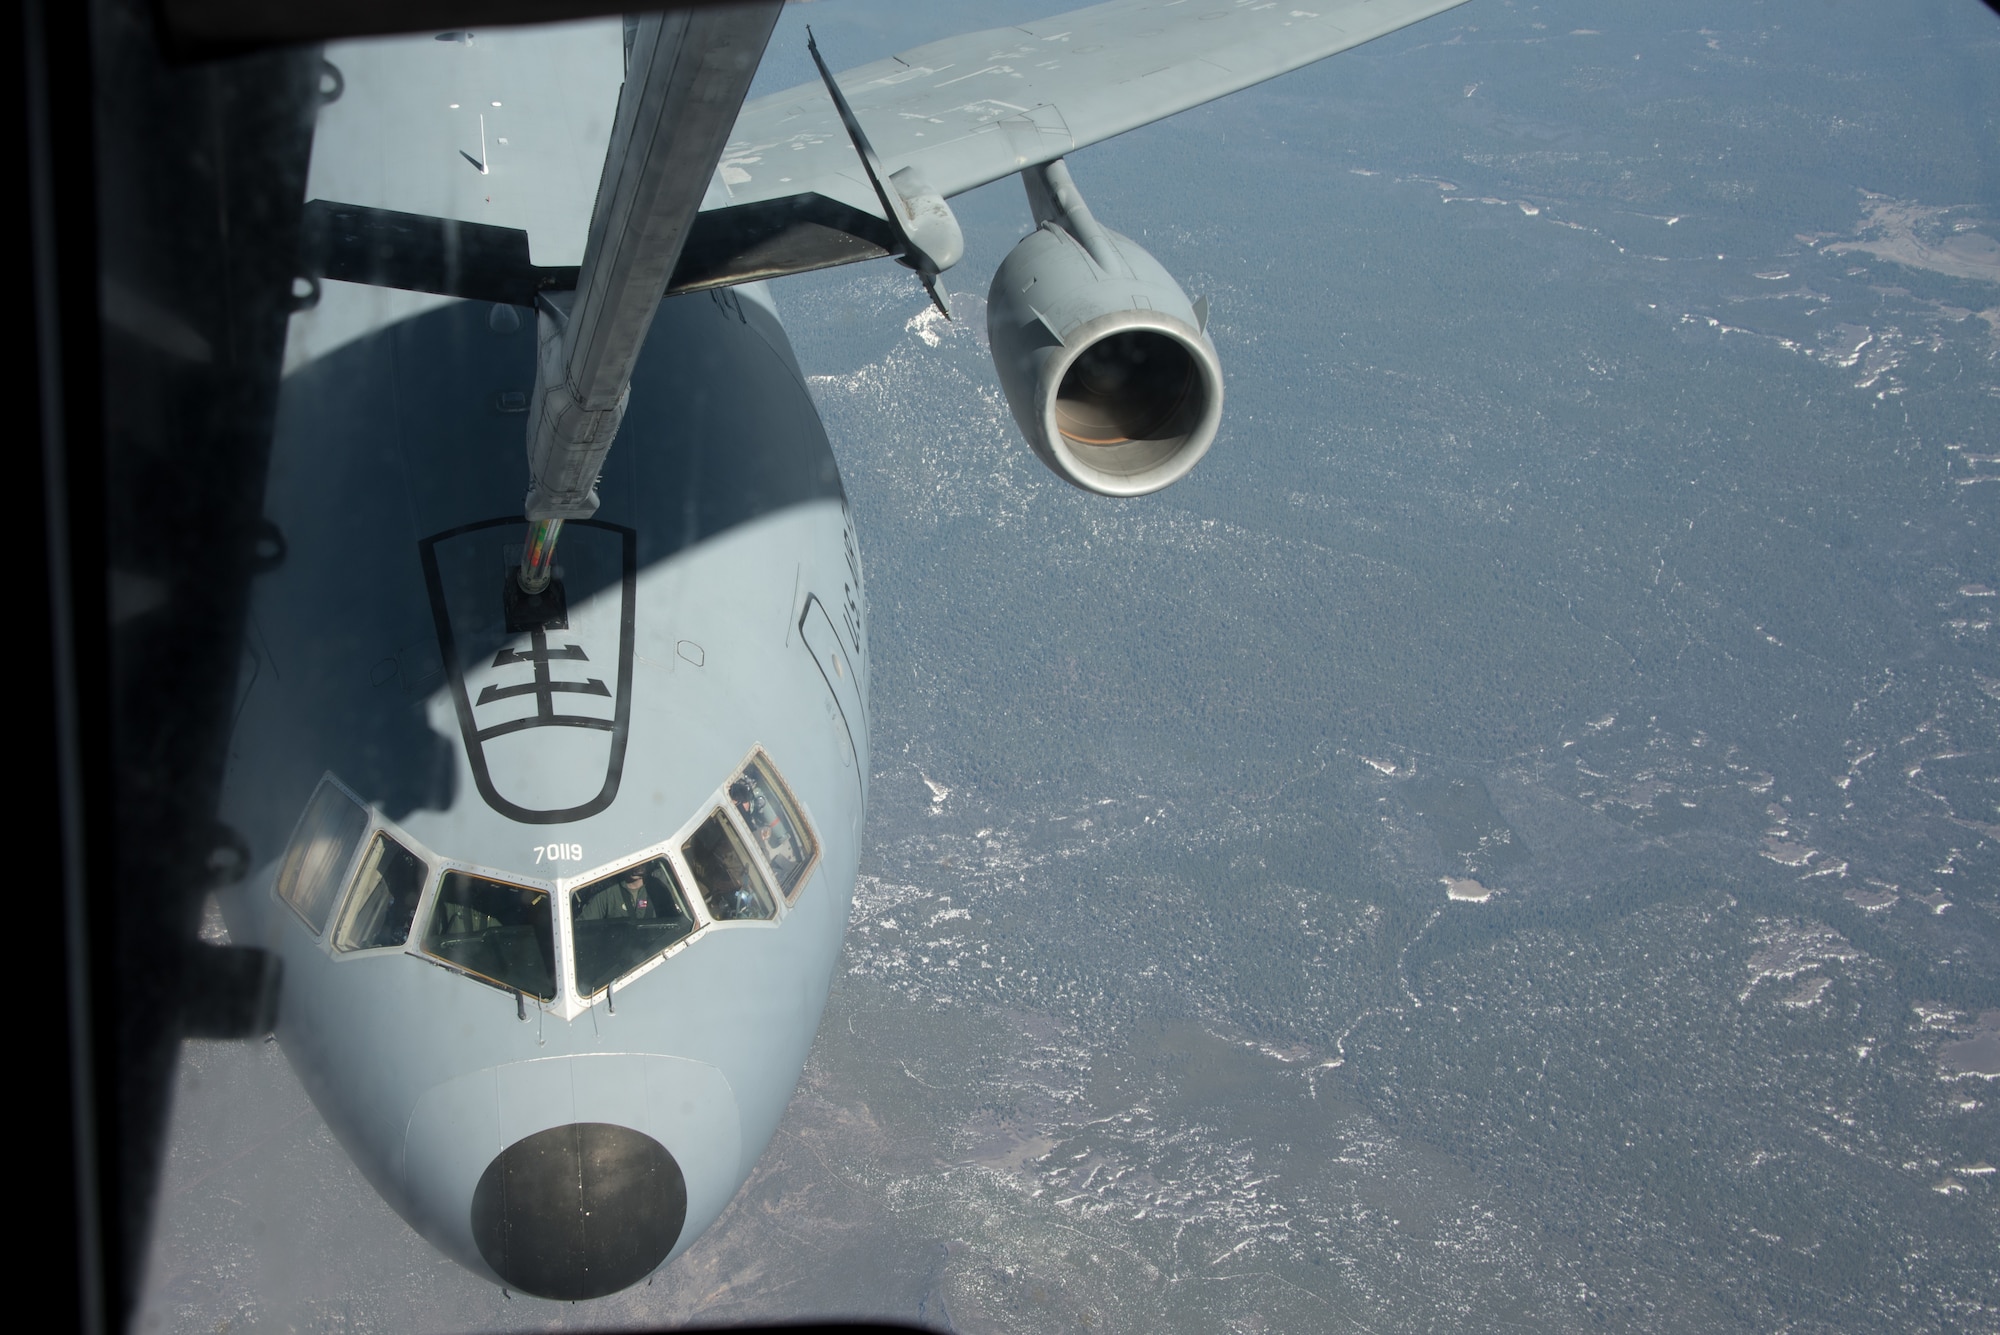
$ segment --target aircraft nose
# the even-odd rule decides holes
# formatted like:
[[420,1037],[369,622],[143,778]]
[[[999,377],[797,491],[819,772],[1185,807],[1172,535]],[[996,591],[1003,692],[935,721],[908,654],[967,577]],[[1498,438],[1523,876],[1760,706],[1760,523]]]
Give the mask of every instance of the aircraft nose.
[[405,1217],[441,1250],[498,1282],[540,1296],[569,1300],[607,1295],[642,1280],[720,1216],[744,1179],[741,1112],[731,1085],[717,1066],[677,1056],[628,1052],[562,1055],[479,1067],[435,1084],[418,1098],[405,1124],[398,1186]]
[[680,1237],[687,1213],[687,1188],[680,1165],[660,1143],[642,1132],[608,1123],[581,1122],[549,1128],[520,1139],[496,1156],[478,1179],[471,1206],[471,1235],[489,1267],[512,1287],[549,1299],[580,1300],[609,1295],[642,1279],[665,1259]]

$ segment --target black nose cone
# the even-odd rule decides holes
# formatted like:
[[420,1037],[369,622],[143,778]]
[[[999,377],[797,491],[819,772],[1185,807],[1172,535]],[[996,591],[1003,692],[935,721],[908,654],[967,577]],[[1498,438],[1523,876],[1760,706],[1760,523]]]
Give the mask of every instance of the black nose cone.
[[471,1209],[472,1234],[485,1261],[511,1286],[536,1296],[564,1300],[596,1299],[628,1287],[655,1269],[676,1244],[686,1216],[686,1189],[683,1174],[671,1154],[653,1138],[626,1127],[583,1122],[545,1130],[518,1141],[495,1158],[477,1183]]

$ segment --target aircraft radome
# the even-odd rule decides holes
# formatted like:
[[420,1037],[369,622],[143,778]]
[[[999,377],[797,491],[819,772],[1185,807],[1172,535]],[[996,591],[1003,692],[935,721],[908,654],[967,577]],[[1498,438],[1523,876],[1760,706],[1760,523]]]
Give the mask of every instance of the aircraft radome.
[[854,260],[896,257],[931,290],[964,250],[948,197],[1018,172],[1037,226],[997,268],[986,317],[1000,381],[1029,444],[1064,479],[1102,495],[1143,495],[1185,475],[1216,437],[1223,389],[1205,311],[1138,245],[1092,218],[1063,155],[1448,9],[1458,0],[1344,0],[1310,11],[1217,0],[1121,0],[1039,23],[954,38],[771,97],[744,100],[780,7],[769,1],[611,22],[349,42],[330,47],[306,208],[317,303],[294,316],[266,505],[290,552],[256,593],[224,806],[262,868],[223,904],[233,937],[277,950],[285,968],[277,1036],[325,1120],[380,1193],[437,1247],[495,1281],[548,1298],[594,1298],[634,1284],[686,1248],[722,1213],[778,1126],[814,1036],[850,911],[869,776],[868,647],[860,553],[833,456],[764,280]]

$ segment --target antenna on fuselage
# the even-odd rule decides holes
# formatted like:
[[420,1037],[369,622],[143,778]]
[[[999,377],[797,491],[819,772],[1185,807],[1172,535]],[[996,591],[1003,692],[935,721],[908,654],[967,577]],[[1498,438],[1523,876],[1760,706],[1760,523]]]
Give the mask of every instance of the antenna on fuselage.
[[523,507],[529,525],[519,571],[507,581],[507,628],[517,632],[546,625],[566,615],[561,584],[554,580],[554,555],[563,523],[593,516],[600,505],[595,485],[624,415],[637,358],[781,10],[782,0],[646,14],[628,29],[628,62],[575,293],[567,305],[545,296],[539,305],[537,370],[526,439],[531,484]]

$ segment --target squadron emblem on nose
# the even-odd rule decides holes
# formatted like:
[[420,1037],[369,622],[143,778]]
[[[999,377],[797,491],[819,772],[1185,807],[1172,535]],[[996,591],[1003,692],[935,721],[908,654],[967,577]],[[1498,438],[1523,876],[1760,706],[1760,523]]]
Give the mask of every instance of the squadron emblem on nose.
[[484,800],[498,812],[523,823],[561,823],[600,813],[614,801],[621,781],[630,719],[637,564],[635,531],[596,520],[572,521],[564,537],[563,610],[543,623],[509,631],[503,584],[517,565],[521,518],[511,515],[449,530],[419,542],[438,640],[461,737],[476,786]]
[[496,669],[522,663],[533,664],[533,680],[509,685],[490,683],[482,689],[476,703],[481,706],[517,697],[533,695],[536,713],[480,730],[480,740],[531,727],[551,726],[610,727],[611,721],[584,715],[556,713],[554,699],[559,692],[611,698],[612,694],[601,679],[591,678],[580,681],[554,679],[550,668],[553,661],[589,662],[589,658],[580,645],[570,643],[551,649],[546,627],[536,627],[529,632],[531,647],[525,651],[505,647],[497,653],[491,666]]

